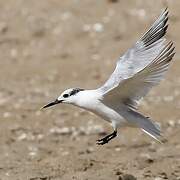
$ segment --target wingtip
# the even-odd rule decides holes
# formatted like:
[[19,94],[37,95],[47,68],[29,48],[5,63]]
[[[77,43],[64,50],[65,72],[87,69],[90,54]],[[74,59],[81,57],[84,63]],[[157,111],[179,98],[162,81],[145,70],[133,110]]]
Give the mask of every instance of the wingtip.
[[168,14],[169,12],[168,6],[164,8],[163,13],[164,14]]
[[166,33],[169,25],[170,24],[166,24],[164,28],[164,33]]
[[173,45],[173,41],[171,39],[167,44],[166,46],[168,47],[172,47]]
[[168,21],[169,10],[167,6],[162,12],[161,11],[160,17],[164,16],[165,20],[167,18]]
[[[176,52],[173,52],[172,54],[172,58],[175,56]],[[174,46],[173,51],[175,48]]]
[[164,9],[164,11],[168,11],[168,7],[167,5]]

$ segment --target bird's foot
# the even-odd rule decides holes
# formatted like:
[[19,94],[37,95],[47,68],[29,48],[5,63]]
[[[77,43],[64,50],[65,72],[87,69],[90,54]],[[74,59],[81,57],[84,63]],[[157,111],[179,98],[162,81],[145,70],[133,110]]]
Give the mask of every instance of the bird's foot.
[[103,145],[109,142],[110,141],[106,138],[102,138],[104,139],[98,139],[96,142],[96,144],[101,145]]
[[101,139],[97,140],[96,144],[101,145],[107,144],[108,142],[117,136],[117,131],[114,131],[114,132],[108,135]]

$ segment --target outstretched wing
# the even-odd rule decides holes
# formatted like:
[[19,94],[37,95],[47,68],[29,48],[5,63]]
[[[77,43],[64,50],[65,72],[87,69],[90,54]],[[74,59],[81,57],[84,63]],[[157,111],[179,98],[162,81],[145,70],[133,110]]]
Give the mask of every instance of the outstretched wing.
[[169,42],[161,51],[157,57],[143,69],[137,73],[132,77],[124,80],[117,86],[113,89],[105,94],[103,100],[105,104],[112,106],[112,104],[115,108],[120,104],[125,104],[132,108],[136,108],[137,101],[141,98],[145,96],[153,86],[157,85],[163,78],[164,74],[167,72],[170,62],[175,54],[174,51],[173,43]]
[[164,43],[165,39],[162,37],[165,35],[168,25],[167,26],[168,16],[168,12],[167,8],[166,8],[157,19],[146,33],[137,41],[135,45],[131,48],[121,57],[119,59],[117,62],[116,67],[114,71],[110,77],[103,86],[98,89],[99,90],[104,94],[108,93],[109,91],[118,86],[119,86],[120,82],[132,77],[138,72],[140,71],[144,68],[149,64],[158,56],[165,46]]

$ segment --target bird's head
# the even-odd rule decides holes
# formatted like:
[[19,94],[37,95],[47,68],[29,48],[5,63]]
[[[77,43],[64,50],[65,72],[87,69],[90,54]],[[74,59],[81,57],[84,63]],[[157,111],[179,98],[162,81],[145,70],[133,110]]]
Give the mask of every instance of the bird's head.
[[42,107],[42,109],[47,108],[54,105],[61,103],[75,104],[77,100],[78,97],[77,96],[79,92],[84,91],[84,89],[78,88],[71,88],[66,90],[56,99],[54,100],[56,101],[51,102],[46,105]]

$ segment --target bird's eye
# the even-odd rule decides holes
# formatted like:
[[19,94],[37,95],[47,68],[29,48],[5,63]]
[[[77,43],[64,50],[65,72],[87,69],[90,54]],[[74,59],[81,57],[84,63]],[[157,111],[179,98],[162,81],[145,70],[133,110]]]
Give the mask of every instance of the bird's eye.
[[69,97],[69,94],[64,94],[63,97],[65,98]]

